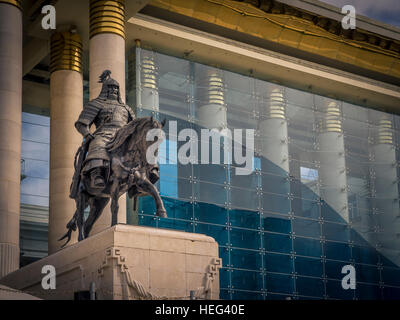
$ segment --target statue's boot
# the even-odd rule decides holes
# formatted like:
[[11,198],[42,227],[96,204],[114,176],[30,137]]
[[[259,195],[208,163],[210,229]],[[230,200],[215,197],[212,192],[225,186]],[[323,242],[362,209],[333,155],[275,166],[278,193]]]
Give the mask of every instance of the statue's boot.
[[102,177],[102,172],[101,168],[96,168],[92,170],[91,175],[91,187],[94,188],[104,188],[105,186],[105,180],[103,176]]

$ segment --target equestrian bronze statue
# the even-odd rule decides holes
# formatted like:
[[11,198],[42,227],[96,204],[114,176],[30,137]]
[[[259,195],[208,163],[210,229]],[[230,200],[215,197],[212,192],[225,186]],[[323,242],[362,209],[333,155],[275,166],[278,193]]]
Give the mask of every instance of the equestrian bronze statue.
[[[147,149],[155,142],[146,140],[147,133],[153,129],[162,129],[165,123],[161,123],[152,117],[140,118],[136,119],[130,107],[121,101],[119,83],[110,77],[111,72],[107,70],[102,73],[99,82],[103,84],[99,97],[87,103],[75,124],[76,129],[81,133],[84,139],[82,145],[77,151],[74,162],[75,170],[71,186],[70,197],[76,201],[76,211],[72,218],[67,225],[68,232],[58,240],[68,239],[65,245],[70,241],[72,231],[79,230],[78,240],[80,241],[88,237],[93,226],[105,207],[111,199],[112,226],[117,224],[118,202],[119,197],[127,192],[130,197],[134,197],[136,206],[138,196],[151,195],[155,200],[158,216],[166,218],[166,211],[158,191],[154,185],[159,179],[159,167],[155,164],[149,164],[146,157]],[[84,210],[89,206],[90,208],[89,216],[84,221]],[[89,131],[93,123],[96,129],[93,133]]]

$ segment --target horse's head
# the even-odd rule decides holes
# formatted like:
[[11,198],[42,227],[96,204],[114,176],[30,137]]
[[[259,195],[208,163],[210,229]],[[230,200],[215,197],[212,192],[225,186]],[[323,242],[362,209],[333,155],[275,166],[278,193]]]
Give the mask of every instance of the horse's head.
[[[123,148],[125,152],[129,152],[137,150],[144,152],[154,143],[163,137],[162,129],[165,125],[166,121],[165,119],[161,122],[152,117],[148,117],[138,118],[130,122],[118,131],[114,139],[107,147],[110,152]],[[155,138],[149,141],[147,140],[148,135]]]

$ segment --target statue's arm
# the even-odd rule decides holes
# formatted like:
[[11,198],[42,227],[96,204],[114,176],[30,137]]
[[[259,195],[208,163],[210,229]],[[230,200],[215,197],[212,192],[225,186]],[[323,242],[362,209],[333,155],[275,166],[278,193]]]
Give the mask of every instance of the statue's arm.
[[80,134],[85,138],[89,137],[93,138],[92,134],[90,132],[90,127],[93,123],[98,113],[99,113],[100,107],[95,104],[96,103],[90,102],[86,105],[85,105],[78,119],[75,123],[75,127]]
[[90,134],[91,136],[90,130],[90,126],[85,124],[78,121],[75,123],[75,127],[80,134],[85,138],[87,138]]
[[129,116],[128,122],[133,121],[131,120],[135,120],[136,117],[131,107],[127,105],[125,107],[128,112]]

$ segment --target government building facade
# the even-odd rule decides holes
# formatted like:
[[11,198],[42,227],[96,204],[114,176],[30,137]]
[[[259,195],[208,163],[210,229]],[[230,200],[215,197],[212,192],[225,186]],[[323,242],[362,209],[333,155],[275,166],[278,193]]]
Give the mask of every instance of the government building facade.
[[[85,103],[98,96],[101,88],[98,77],[107,68],[120,85],[122,97],[138,117],[152,116],[167,123],[164,129],[167,138],[160,147],[160,179],[157,184],[169,218],[158,218],[152,197],[139,197],[137,208],[127,196],[120,199],[119,223],[203,234],[216,239],[222,264],[219,270],[220,299],[281,300],[314,299],[377,300],[400,299],[400,212],[399,208],[400,120],[400,29],[357,15],[355,29],[342,29],[342,10],[315,0],[106,0],[25,0],[0,0],[0,277],[60,250],[62,243],[57,240],[66,232],[65,226],[75,211],[75,203],[69,196],[74,167],[74,156],[83,139],[73,126]],[[238,175],[236,162],[203,164],[199,161],[180,164],[178,152],[186,142],[173,135],[184,129],[192,129],[201,140],[201,129],[254,129],[254,147],[251,168],[248,174]],[[44,29],[43,19],[52,18],[41,10],[48,4],[55,9],[56,29]],[[110,208],[106,210],[94,226],[93,234],[111,226]],[[355,270],[355,288],[344,289],[342,282],[347,273],[341,270],[347,265]]]

